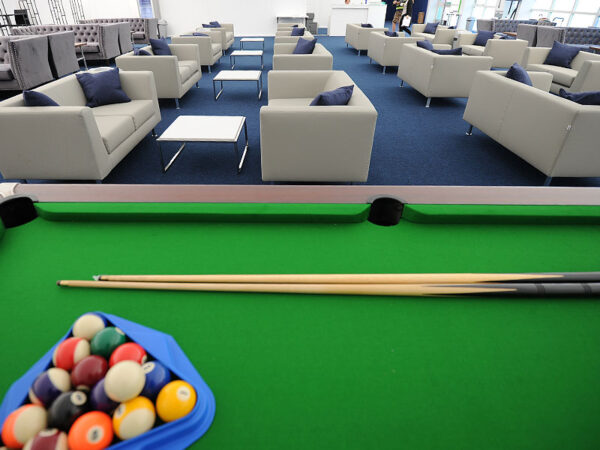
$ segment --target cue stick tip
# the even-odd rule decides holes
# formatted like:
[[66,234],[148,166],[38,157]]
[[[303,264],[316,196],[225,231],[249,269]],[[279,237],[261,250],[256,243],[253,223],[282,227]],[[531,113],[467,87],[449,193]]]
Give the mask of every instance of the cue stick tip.
[[94,275],[93,278],[94,281],[100,281],[102,277],[102,275]]
[[59,280],[56,282],[57,286],[62,286],[62,280]]

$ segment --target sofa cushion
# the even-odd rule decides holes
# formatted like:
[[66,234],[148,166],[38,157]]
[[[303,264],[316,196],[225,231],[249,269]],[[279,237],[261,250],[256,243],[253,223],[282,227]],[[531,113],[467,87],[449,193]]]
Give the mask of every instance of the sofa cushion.
[[183,65],[187,66],[194,72],[198,71],[198,62],[194,60],[183,60],[178,62],[179,65]]
[[163,39],[150,39],[150,44],[152,48],[152,50],[155,55],[172,55],[172,54],[168,45],[167,41]]
[[23,93],[23,99],[26,106],[59,106],[59,104],[47,95],[40,92],[35,91],[25,90]]
[[557,66],[566,68],[570,68],[572,60],[576,57],[580,50],[579,48],[564,44],[557,41],[554,41],[553,45],[544,62],[544,64]]
[[441,55],[455,55],[459,56],[462,55],[462,47],[457,47],[459,48],[451,49],[444,49],[440,50],[432,49],[431,51],[434,53]]
[[389,37],[397,37],[399,36],[397,32],[395,32],[385,31],[384,34]]
[[514,63],[509,69],[506,74],[506,78],[514,80],[525,84],[532,87],[532,81],[529,75],[525,69],[520,65],[518,63]]
[[416,42],[417,46],[426,50],[430,50],[430,52],[434,48],[431,42],[427,40],[422,40],[424,41],[418,41]]
[[99,45],[98,43],[88,42],[88,44],[82,47],[84,53],[99,53],[100,51]]
[[463,52],[464,54],[472,56],[481,56],[483,55],[485,51],[485,47],[478,46],[474,45],[464,45],[462,46]]
[[479,31],[477,34],[476,39],[475,37],[474,45],[479,46],[485,46],[488,40],[492,38],[493,38],[494,34],[496,34],[492,31]]
[[269,106],[286,107],[296,107],[309,106],[314,99],[312,98],[284,98],[282,99],[269,99],[268,104]]
[[299,38],[295,48],[294,47],[293,54],[312,54],[314,50],[317,40],[316,38],[311,40],[303,39],[304,38]]
[[296,28],[292,28],[291,32],[291,36],[303,36],[306,29],[298,27]]
[[96,116],[95,120],[106,149],[108,154],[112,153],[116,148],[135,132],[133,120],[130,116],[124,116]]
[[183,64],[178,64],[178,68],[182,82],[184,82],[188,80],[194,72],[190,66]]
[[14,79],[14,76],[10,64],[0,64],[0,81],[10,81]]
[[527,68],[534,71],[543,71],[552,74],[553,78],[552,82],[568,87],[570,87],[578,73],[579,72],[573,69],[550,65],[544,64],[530,64]]
[[221,45],[216,43],[212,43],[211,46],[213,56],[214,55],[218,55],[216,54],[222,53],[222,49]]
[[342,106],[347,105],[350,100],[352,96],[354,85],[349,85],[332,90],[323,92],[317,95],[314,100],[310,104],[310,106]]
[[93,107],[110,104],[130,102],[131,101],[127,94],[122,90],[118,68],[96,72],[82,72],[75,74],[84,92],[87,101],[86,106]]
[[572,93],[568,92],[561,88],[559,91],[559,96],[570,100],[583,105],[600,105],[600,91],[592,91]]
[[427,23],[423,31],[423,33],[430,34],[435,34],[438,26],[439,24],[439,22],[434,22],[436,23]]
[[140,31],[132,33],[134,39],[145,39],[145,33],[143,32],[138,32]]
[[139,129],[146,121],[152,117],[155,112],[154,102],[151,100],[132,100],[131,102],[123,104],[118,104],[106,105],[91,109],[95,117],[116,116],[129,116],[133,121],[135,129]]

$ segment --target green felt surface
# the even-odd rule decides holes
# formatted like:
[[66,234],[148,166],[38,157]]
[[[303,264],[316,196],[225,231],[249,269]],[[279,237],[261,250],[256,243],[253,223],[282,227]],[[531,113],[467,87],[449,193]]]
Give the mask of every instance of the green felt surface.
[[596,300],[560,299],[437,299],[89,290],[58,288],[57,279],[89,279],[94,274],[155,273],[320,273],[401,272],[541,272],[598,270],[600,244],[599,209],[595,207],[514,207],[407,205],[404,220],[396,227],[378,227],[364,220],[369,210],[363,205],[42,204],[37,206],[42,216],[29,224],[0,233],[0,292],[3,368],[0,372],[0,395],[60,338],[78,315],[94,309],[114,314],[173,335],[216,395],[217,411],[212,428],[193,448],[220,449],[510,449],[597,449],[600,445],[600,303]]

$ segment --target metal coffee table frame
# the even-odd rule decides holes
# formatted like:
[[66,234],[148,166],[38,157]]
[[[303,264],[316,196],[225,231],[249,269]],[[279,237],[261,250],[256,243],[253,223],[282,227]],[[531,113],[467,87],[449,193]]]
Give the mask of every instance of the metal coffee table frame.
[[[223,81],[255,81],[253,80],[218,80],[212,79],[213,87],[214,100],[217,101],[223,92],[224,90]],[[258,101],[262,98],[263,87],[262,74],[257,81],[257,91]],[[218,81],[220,84],[220,89],[217,94],[216,88],[216,84]]]
[[[230,63],[232,71],[235,67],[235,58],[238,57],[255,57],[260,56],[261,65],[261,69],[264,69],[264,52],[261,50],[234,50],[230,55]],[[255,52],[252,54],[242,54],[238,52]],[[260,54],[256,53],[260,51]]]
[[262,45],[262,50],[264,51],[265,46],[264,41],[265,43],[265,38],[241,38],[240,41],[240,50],[245,50],[244,45],[244,43],[261,43]]

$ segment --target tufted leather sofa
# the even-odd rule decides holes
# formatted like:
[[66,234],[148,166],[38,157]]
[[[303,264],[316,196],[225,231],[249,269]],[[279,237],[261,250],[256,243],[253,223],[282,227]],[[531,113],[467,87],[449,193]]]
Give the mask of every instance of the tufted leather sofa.
[[[115,18],[113,19],[89,19],[80,21],[80,23],[110,23],[110,24],[127,22],[130,26],[127,38],[130,42],[133,38],[134,43],[149,43],[149,39],[158,39],[158,19],[154,18]],[[125,53],[132,50],[132,49],[125,51],[122,48],[122,53]]]
[[23,90],[35,87],[50,81],[54,79],[50,66],[48,54],[49,49],[48,44],[48,40],[46,36],[26,36],[22,37],[18,36],[0,36],[0,90]]
[[537,36],[537,47],[552,47],[553,43],[555,40],[565,44],[582,45],[600,45],[600,28],[595,28],[591,27],[587,28],[569,27],[538,27]]
[[116,24],[104,24],[90,23],[88,24],[62,25],[39,25],[19,27],[13,27],[12,32],[16,35],[45,35],[58,32],[73,31],[76,42],[85,42],[88,44],[82,48],[88,60],[108,60],[120,55],[119,38],[119,26]]
[[501,33],[502,32],[517,32],[517,28],[519,24],[537,24],[539,20],[533,19],[524,20],[502,19],[477,19],[477,31],[493,31]]

